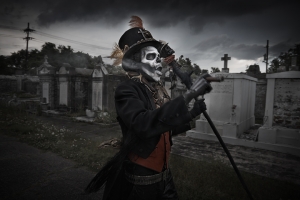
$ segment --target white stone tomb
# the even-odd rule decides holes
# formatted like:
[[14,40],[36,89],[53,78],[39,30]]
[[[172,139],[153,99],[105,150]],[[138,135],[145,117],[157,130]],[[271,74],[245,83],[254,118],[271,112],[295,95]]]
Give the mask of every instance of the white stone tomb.
[[[215,82],[211,83],[213,90],[204,96],[207,107],[207,112],[220,134],[224,138],[236,138],[245,131],[255,124],[255,120],[254,111],[255,99],[256,85],[257,79],[243,74],[216,73],[210,75],[215,76],[222,76],[225,78],[224,82],[219,83]],[[200,119],[196,121],[196,128],[187,132],[187,136],[193,137],[201,139],[213,140],[217,139],[206,119],[201,115]]]
[[300,71],[287,71],[283,72],[271,74],[267,74],[267,87],[266,104],[264,120],[264,124],[259,130],[258,141],[267,144],[273,145],[273,150],[288,152],[296,155],[300,155]]

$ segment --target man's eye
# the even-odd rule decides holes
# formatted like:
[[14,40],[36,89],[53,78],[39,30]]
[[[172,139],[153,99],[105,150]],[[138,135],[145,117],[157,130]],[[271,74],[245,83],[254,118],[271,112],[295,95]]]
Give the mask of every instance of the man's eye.
[[149,53],[151,54],[147,54],[146,57],[147,60],[151,60],[155,59],[156,55],[155,53]]

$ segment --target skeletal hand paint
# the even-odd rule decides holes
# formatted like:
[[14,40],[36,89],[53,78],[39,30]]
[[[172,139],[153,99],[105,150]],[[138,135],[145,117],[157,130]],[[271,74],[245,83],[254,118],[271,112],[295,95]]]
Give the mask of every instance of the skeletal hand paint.
[[160,55],[155,47],[151,46],[148,46],[141,49],[141,62],[149,65],[142,65],[144,66],[140,69],[143,74],[148,81],[153,81],[157,82],[160,81],[160,77],[162,76],[161,70],[162,70]]

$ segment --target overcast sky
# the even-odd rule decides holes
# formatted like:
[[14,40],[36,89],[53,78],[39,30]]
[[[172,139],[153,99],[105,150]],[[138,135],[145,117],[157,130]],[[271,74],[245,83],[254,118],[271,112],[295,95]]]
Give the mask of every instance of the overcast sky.
[[[260,65],[261,72],[265,72],[265,63],[262,62],[265,51],[266,41],[269,40],[269,59],[286,51],[300,41],[300,30],[299,13],[300,3],[294,0],[269,0],[265,1],[261,0],[242,1],[234,0],[164,0],[141,1],[127,0],[39,0],[1,0],[0,15],[0,55],[9,55],[13,52],[26,48],[26,42],[22,39],[26,34],[21,30],[26,28],[29,21],[31,29],[37,30],[29,35],[36,39],[29,41],[29,49],[40,49],[45,42],[51,42],[57,45],[69,45],[76,51],[81,51],[94,56],[107,56],[111,53],[114,43],[119,41],[120,36],[129,28],[128,23],[132,15],[136,15],[142,18],[145,28],[150,31],[155,39],[167,41],[174,50],[177,57],[183,55],[191,59],[193,63],[197,63],[202,69],[209,69],[213,67],[223,68],[224,63],[220,58],[226,53],[232,58],[228,63],[231,72],[245,72],[246,66],[256,63]],[[111,63],[110,59],[103,59],[107,63]]]

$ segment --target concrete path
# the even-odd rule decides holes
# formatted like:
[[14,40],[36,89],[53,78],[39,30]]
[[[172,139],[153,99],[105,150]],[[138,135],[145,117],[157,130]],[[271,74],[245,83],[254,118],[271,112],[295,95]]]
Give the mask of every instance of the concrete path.
[[68,199],[77,200],[100,199],[102,191],[87,196],[83,194],[84,189],[92,178],[96,174],[82,167],[77,168],[75,163],[69,160],[60,157],[50,152],[45,152],[20,142],[15,138],[10,137],[0,134],[0,186],[1,184],[0,191],[1,196],[0,199],[7,200],[15,200],[19,199],[26,200],[35,200],[39,199],[44,200],[64,200]]

